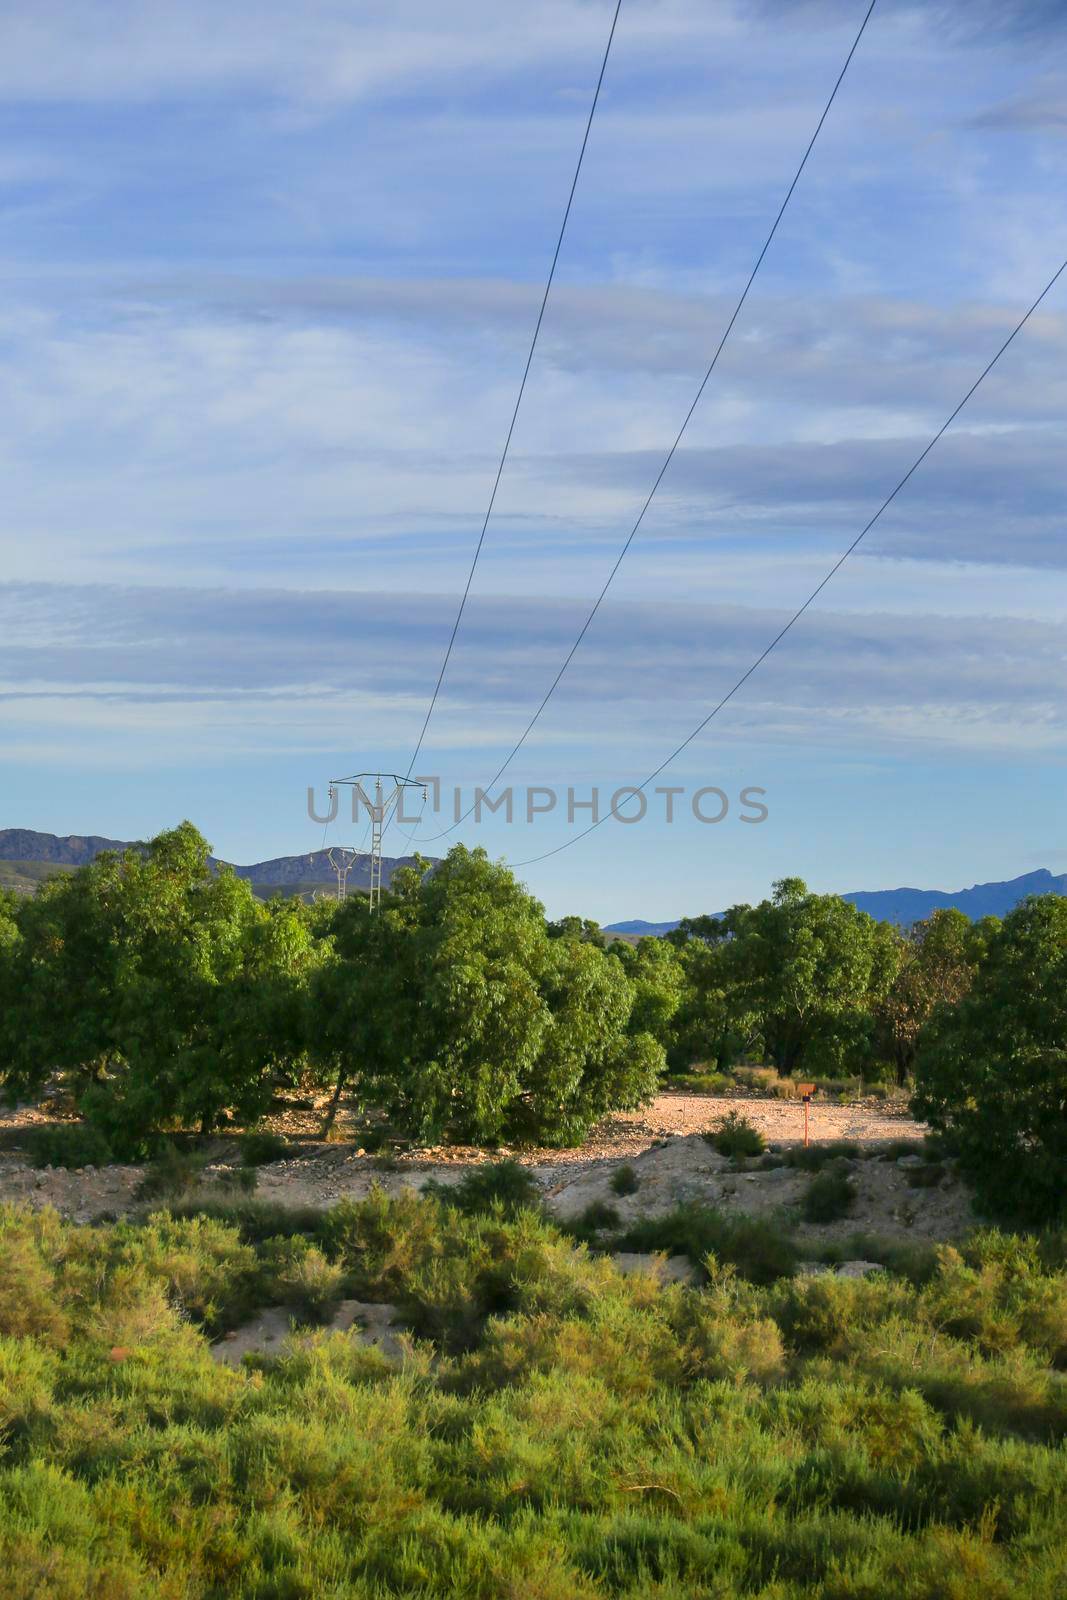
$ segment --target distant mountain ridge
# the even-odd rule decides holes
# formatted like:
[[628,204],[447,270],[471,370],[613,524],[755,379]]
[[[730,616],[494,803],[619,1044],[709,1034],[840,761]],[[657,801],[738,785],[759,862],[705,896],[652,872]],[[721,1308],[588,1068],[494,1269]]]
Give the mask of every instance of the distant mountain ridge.
[[[61,836],[24,829],[0,829],[0,885],[28,892],[51,870],[86,866],[104,851],[123,851],[135,846],[138,841],[119,841],[99,836]],[[282,889],[305,894],[319,886],[336,888],[336,875],[326,849],[293,856],[286,856],[244,866],[227,863],[211,856],[212,866],[233,865],[234,874],[247,880],[258,891]],[[362,855],[352,867],[347,880],[349,889],[369,887],[369,857]],[[383,883],[387,885],[397,868],[413,863],[414,856],[382,859]]]
[[[1009,880],[977,884],[959,891],[924,890],[906,887],[888,890],[847,892],[841,897],[875,918],[906,927],[928,916],[936,909],[953,908],[961,910],[973,921],[988,915],[1003,916],[1028,896],[1054,893],[1067,896],[1067,874],[1054,875],[1047,869],[1040,869]],[[654,923],[634,919],[609,925],[603,931],[634,936],[661,936],[679,927],[679,920]]]

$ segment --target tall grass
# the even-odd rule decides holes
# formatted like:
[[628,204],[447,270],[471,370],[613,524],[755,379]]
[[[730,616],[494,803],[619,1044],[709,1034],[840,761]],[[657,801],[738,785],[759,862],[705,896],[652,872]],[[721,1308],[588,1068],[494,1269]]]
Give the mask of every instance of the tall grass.
[[[712,1257],[702,1289],[620,1274],[529,1210],[466,1213],[436,1198],[375,1196],[315,1218],[242,1203],[231,1220],[159,1213],[143,1222],[76,1228],[49,1214],[0,1209],[0,1588],[18,1600],[217,1600],[339,1600],[453,1596],[513,1600],[803,1600],[1056,1600],[1065,1592],[1067,1288],[1062,1241],[983,1233],[906,1277],[891,1271],[862,1280],[782,1276],[757,1284],[730,1267],[724,1225],[686,1212],[663,1231]],[[310,1330],[281,1353],[233,1371],[212,1361],[207,1337],[262,1304],[287,1303],[309,1321],[326,1314],[340,1292],[398,1301],[414,1333],[405,1358],[394,1364],[345,1335]]]

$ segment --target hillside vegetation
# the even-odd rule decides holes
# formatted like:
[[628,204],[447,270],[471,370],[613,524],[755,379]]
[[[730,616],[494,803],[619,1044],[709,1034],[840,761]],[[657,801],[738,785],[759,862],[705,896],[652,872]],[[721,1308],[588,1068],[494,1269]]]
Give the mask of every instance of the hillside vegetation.
[[[966,1246],[863,1281],[785,1276],[759,1285],[712,1258],[702,1289],[620,1275],[527,1210],[510,1210],[483,1187],[455,1204],[411,1198],[338,1207],[303,1234],[295,1221],[246,1207],[242,1224],[158,1214],[137,1225],[65,1227],[53,1216],[0,1212],[0,1538],[5,1594],[23,1600],[266,1597],[415,1596],[800,1600],[1057,1600],[1065,1587],[1067,1291],[1062,1237],[1020,1240],[985,1233]],[[266,1302],[288,1304],[299,1321],[315,1323],[344,1293],[395,1303],[415,1339],[398,1365],[342,1334],[309,1333],[277,1359],[255,1358],[236,1372],[213,1361],[205,1334],[217,1335]]]

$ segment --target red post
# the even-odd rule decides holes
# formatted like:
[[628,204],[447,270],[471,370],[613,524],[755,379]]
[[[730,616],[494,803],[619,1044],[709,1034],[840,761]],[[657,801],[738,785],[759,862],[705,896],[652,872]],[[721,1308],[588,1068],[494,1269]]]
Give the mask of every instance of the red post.
[[809,1106],[816,1087],[814,1083],[802,1083],[797,1086],[804,1105],[804,1147],[807,1148],[809,1143]]

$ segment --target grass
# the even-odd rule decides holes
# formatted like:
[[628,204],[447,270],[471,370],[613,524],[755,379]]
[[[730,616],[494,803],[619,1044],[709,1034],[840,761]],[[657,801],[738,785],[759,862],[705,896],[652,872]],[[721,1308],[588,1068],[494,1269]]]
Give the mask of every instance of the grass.
[[[159,1213],[141,1222],[93,1228],[64,1224],[55,1215],[0,1208],[0,1541],[4,1595],[33,1600],[373,1600],[543,1600],[1055,1600],[1066,1591],[1067,1397],[1059,1370],[1067,1360],[1067,1279],[1062,1235],[1030,1240],[988,1231],[936,1256],[924,1281],[892,1271],[859,1281],[789,1276],[753,1284],[723,1263],[745,1253],[724,1218],[690,1209],[663,1221],[664,1244],[719,1245],[707,1284],[699,1290],[621,1275],[525,1207],[506,1217],[496,1197],[469,1214],[437,1198],[375,1196],[309,1216],[240,1200],[231,1220]],[[264,1304],[288,1304],[308,1324],[327,1313],[340,1292],[397,1301],[417,1337],[403,1363],[324,1331],[234,1372],[213,1362],[205,1338]]]

